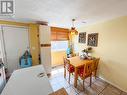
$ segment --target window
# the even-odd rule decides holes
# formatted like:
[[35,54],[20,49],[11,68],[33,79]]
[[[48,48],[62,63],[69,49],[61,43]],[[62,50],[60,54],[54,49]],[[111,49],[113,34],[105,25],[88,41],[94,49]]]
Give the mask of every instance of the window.
[[66,51],[68,47],[68,41],[51,41],[51,50],[54,51],[64,51],[62,50]]

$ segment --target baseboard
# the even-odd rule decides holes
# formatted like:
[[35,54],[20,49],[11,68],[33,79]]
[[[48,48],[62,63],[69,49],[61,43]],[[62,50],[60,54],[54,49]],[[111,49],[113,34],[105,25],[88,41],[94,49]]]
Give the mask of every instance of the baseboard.
[[52,66],[52,68],[59,67],[59,66],[63,66],[65,64],[58,64],[60,65],[56,65]]
[[99,78],[110,84],[114,86],[122,91],[126,92],[127,94],[127,91],[126,91],[120,87],[111,82],[100,76],[99,77]]

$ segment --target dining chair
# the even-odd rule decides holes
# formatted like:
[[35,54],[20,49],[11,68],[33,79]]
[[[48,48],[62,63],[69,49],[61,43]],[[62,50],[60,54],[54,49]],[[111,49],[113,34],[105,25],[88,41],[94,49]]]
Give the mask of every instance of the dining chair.
[[100,58],[96,58],[93,60],[92,71],[92,76],[93,74],[96,79],[96,77],[97,71]]
[[66,78],[66,69],[69,73],[69,84],[70,82],[70,75],[73,74],[74,70],[74,68],[70,63],[70,61],[66,58],[64,58],[64,78]]
[[84,84],[85,79],[89,77],[90,77],[90,85],[91,87],[92,79],[92,65],[93,61],[88,62],[87,64],[85,64],[84,68],[80,68],[78,72],[79,77],[83,80],[83,89],[85,89]]

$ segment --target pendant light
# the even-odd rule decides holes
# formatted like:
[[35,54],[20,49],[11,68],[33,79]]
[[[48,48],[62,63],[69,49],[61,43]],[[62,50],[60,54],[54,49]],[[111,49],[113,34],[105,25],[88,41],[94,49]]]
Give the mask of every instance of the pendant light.
[[78,33],[79,32],[75,29],[74,25],[75,19],[72,19],[72,26],[70,30],[70,33],[73,34],[77,35]]

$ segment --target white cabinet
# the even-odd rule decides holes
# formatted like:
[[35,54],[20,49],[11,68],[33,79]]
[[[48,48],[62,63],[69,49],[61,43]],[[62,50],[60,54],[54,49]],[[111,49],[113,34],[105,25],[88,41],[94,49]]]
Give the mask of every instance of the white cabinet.
[[40,42],[41,50],[40,48],[41,52],[40,50],[41,60],[41,65],[42,63],[45,69],[47,74],[50,74],[51,70],[51,30],[49,26],[41,25],[39,27],[39,32]]
[[51,30],[49,26],[41,25],[40,25],[39,29],[40,33],[39,31],[40,35],[39,33],[40,39],[40,43],[43,44],[50,44],[51,42]]

